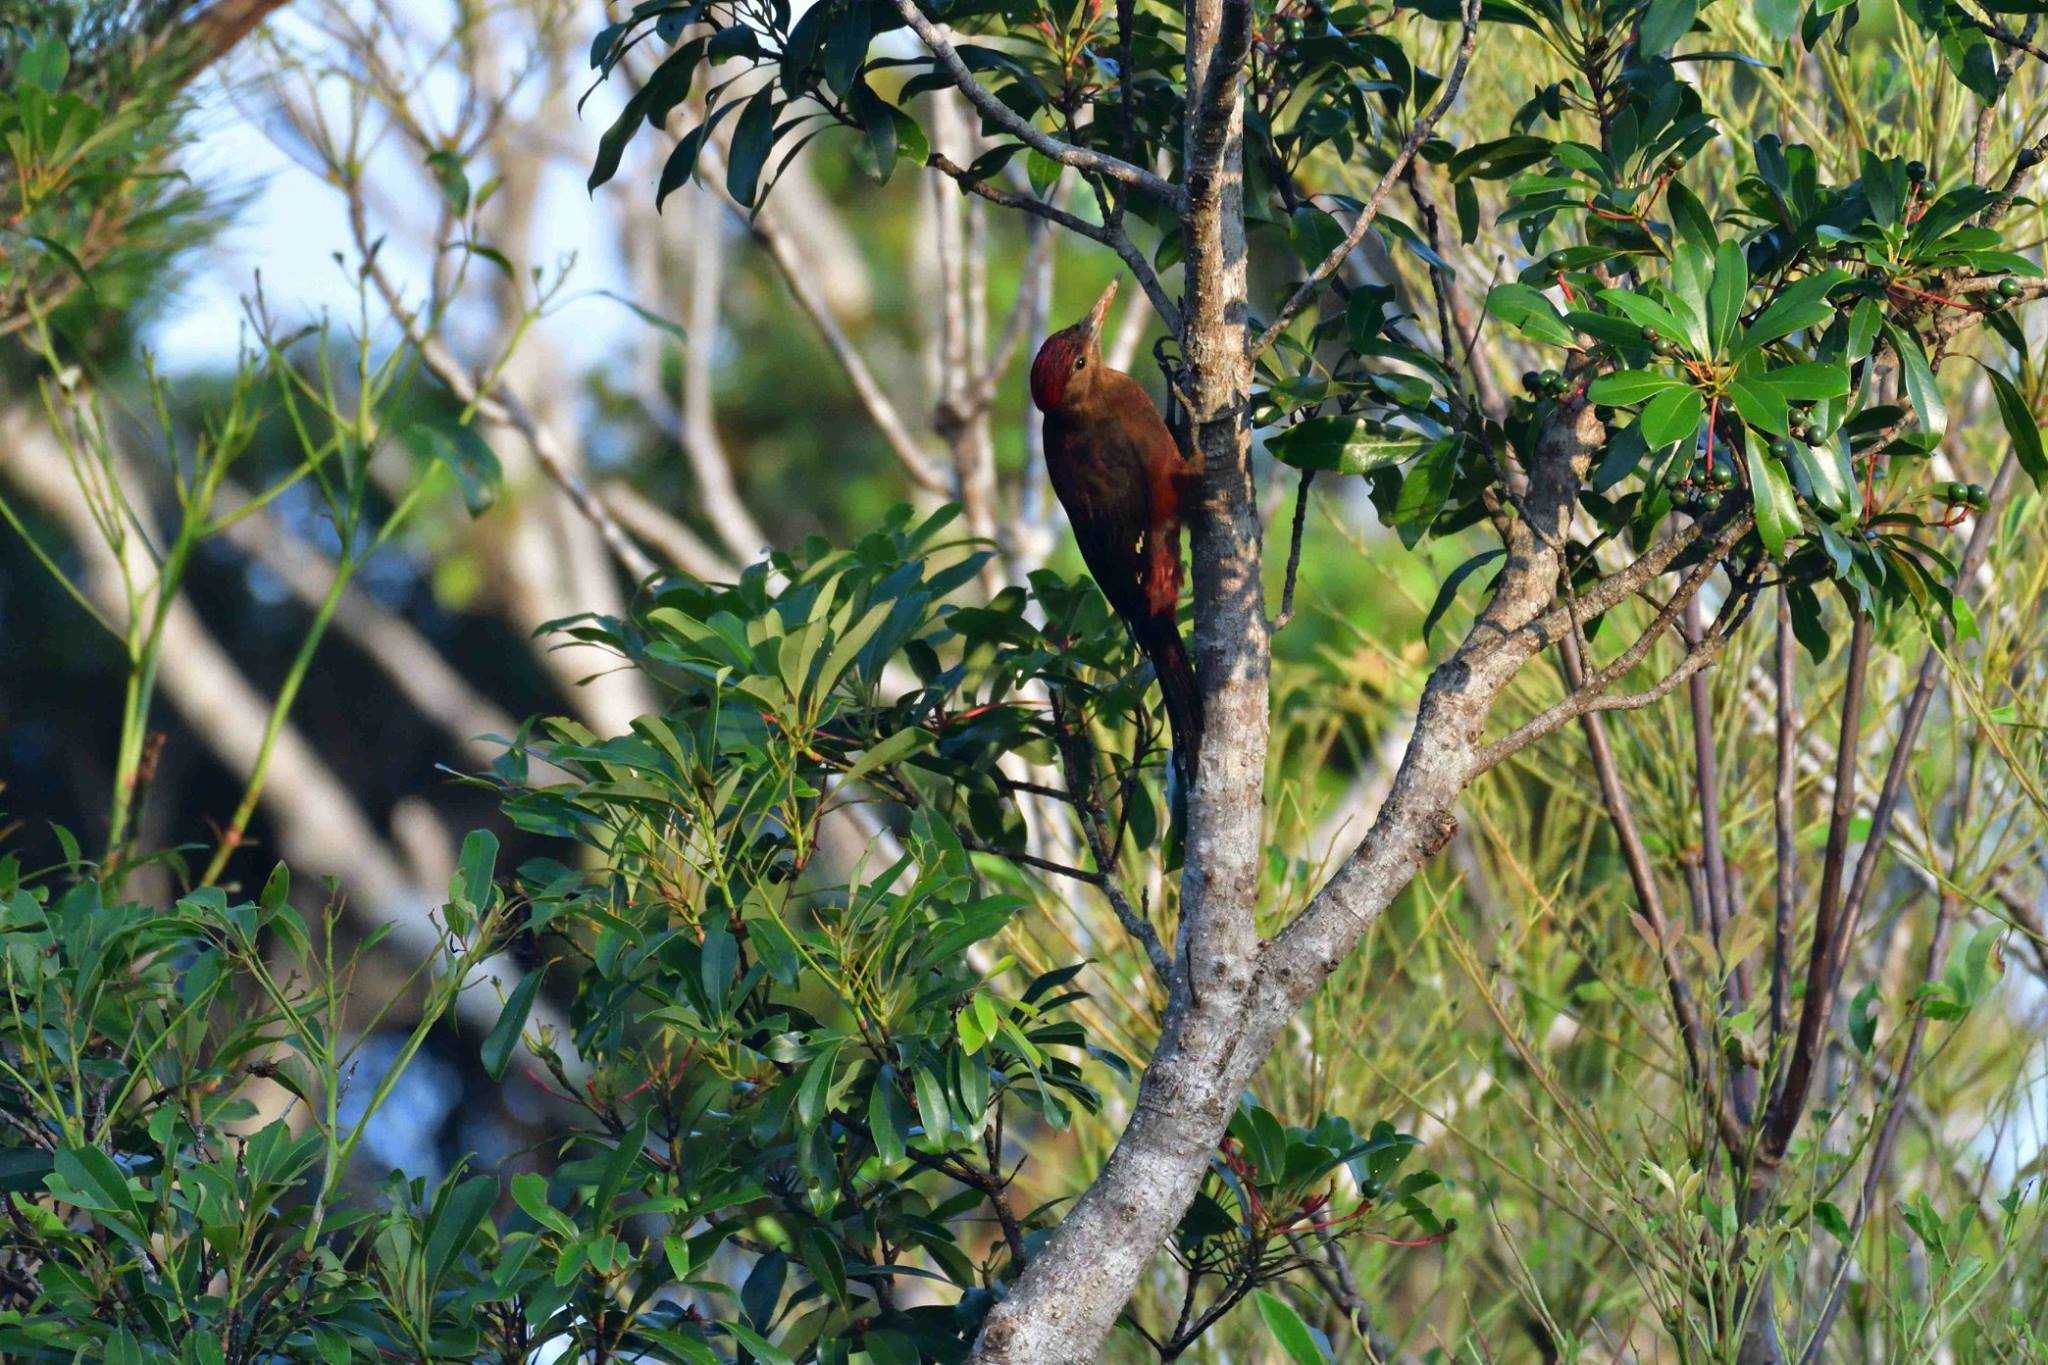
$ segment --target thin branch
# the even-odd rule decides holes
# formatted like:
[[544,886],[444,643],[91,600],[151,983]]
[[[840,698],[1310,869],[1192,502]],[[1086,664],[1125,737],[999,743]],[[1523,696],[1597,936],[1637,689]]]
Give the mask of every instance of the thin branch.
[[1418,120],[1362,207],[1346,237],[1304,279],[1263,332],[1248,346],[1248,354],[1254,358],[1263,353],[1312,299],[1321,286],[1340,269],[1371,228],[1386,200],[1420,147],[1456,99],[1477,43],[1480,0],[1464,0],[1461,16],[1462,36],[1453,68],[1429,110]]
[[602,502],[638,540],[659,552],[672,566],[700,579],[715,581],[736,577],[736,565],[711,547],[689,527],[620,478],[601,484],[597,491]]
[[1612,695],[1605,691],[1648,656],[1660,636],[1671,627],[1746,528],[1746,519],[1736,519],[1718,538],[1709,553],[1689,571],[1673,596],[1638,638],[1623,652],[1594,672],[1581,688],[1500,739],[1482,748],[1474,761],[1477,771],[1483,772],[1574,718],[1597,712],[1640,709],[1664,697],[1713,661],[1737,624],[1746,617],[1751,595],[1739,592],[1728,601],[1711,629],[1696,643],[1690,642],[1686,655],[1672,671],[1649,688],[1632,694]]
[[1027,213],[1112,249],[1130,270],[1169,332],[1177,335],[1180,329],[1180,313],[1149,261],[1124,232],[1093,224],[1040,198],[1002,188],[985,177],[976,177],[943,153],[933,152],[925,164],[955,180],[964,191],[1003,207]]
[[597,532],[612,555],[637,585],[658,574],[658,566],[636,545],[572,467],[572,460],[549,428],[542,425],[501,378],[486,392],[468,369],[412,309],[408,308],[374,248],[362,216],[361,196],[350,195],[350,212],[365,272],[422,361],[459,402],[495,424],[509,427],[520,435],[537,462]]
[[1795,642],[1788,594],[1779,589],[1775,647],[1776,691],[1774,711],[1777,758],[1773,790],[1776,889],[1770,993],[1771,1041],[1774,1050],[1789,1027],[1789,957],[1797,899],[1797,825],[1795,795],[1797,772],[1797,742],[1792,701],[1795,683],[1793,650]]
[[1054,692],[1055,741],[1062,760],[1066,790],[1061,796],[1073,804],[1097,869],[1098,883],[1121,926],[1140,944],[1162,990],[1171,986],[1172,960],[1153,925],[1133,907],[1115,877],[1118,860],[1113,846],[1105,831],[1107,821],[1096,794],[1093,746],[1087,738],[1067,724],[1065,712]]
[[[1690,1079],[1714,1114],[1722,1142],[1729,1151],[1739,1150],[1746,1141],[1745,1129],[1721,1095],[1714,1076],[1714,1051],[1690,990],[1655,874],[1600,714],[1590,710],[1579,717],[1601,795],[1639,905],[1646,935],[1657,952],[1678,1025]],[[1568,689],[1581,693],[1588,683],[1577,637],[1567,637],[1558,647]]]
[[1835,787],[1804,995],[1792,1053],[1762,1127],[1760,1159],[1770,1163],[1782,1156],[1802,1113],[1820,1048],[1822,1029],[1834,1003],[1826,984],[1834,975],[1832,958],[1841,951],[1836,928],[1850,829],[1856,809],[1857,756],[1864,710],[1865,686],[1873,629],[1867,614],[1857,613],[1853,622],[1836,750]]
[[770,217],[750,213],[725,191],[721,150],[707,141],[700,157],[700,183],[718,195],[738,220],[769,253],[795,301],[807,314],[846,375],[867,412],[915,486],[943,497],[950,492],[950,482],[921,446],[827,303],[815,278],[798,257],[792,241]]
[[996,97],[974,77],[946,35],[928,19],[913,0],[894,0],[894,7],[931,52],[953,82],[987,120],[1023,141],[1027,146],[1059,164],[1070,166],[1081,172],[1110,180],[1155,197],[1178,211],[1185,206],[1183,190],[1150,171],[1115,156],[1074,145],[1048,135]]
[[[1889,1090],[1885,1115],[1869,1154],[1858,1202],[1846,1236],[1842,1239],[1830,1277],[1823,1307],[1799,1365],[1815,1365],[1845,1298],[1848,1265],[1872,1209],[1906,1110],[1905,1101],[1921,1054],[1929,1018],[1925,1010],[1917,1010]],[[1948,938],[1960,897],[1951,890],[1940,895],[1922,978],[1924,986],[1934,984],[1942,970]]]
[[1301,474],[1292,521],[1290,547],[1285,571],[1280,609],[1269,630],[1276,633],[1290,623],[1294,613],[1294,601],[1305,532],[1306,516],[1311,485],[1315,475],[1315,469],[1304,468]]

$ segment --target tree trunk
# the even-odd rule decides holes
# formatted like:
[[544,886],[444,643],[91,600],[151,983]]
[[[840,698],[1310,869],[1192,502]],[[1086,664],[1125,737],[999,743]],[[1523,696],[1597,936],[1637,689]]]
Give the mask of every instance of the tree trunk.
[[1246,0],[1195,0],[1188,10],[1187,79],[1191,107],[1186,146],[1189,200],[1182,222],[1187,248],[1183,336],[1193,452],[1203,465],[1203,494],[1192,525],[1196,665],[1206,708],[1201,762],[1191,795],[1175,976],[1160,1044],[1141,1083],[1133,1116],[1102,1171],[988,1320],[975,1349],[977,1361],[1093,1362],[1145,1269],[1187,1208],[1247,1082],[1272,1043],[1270,1030],[1254,1041],[1244,1029],[1257,979],[1257,904],[1268,722],[1268,641],[1261,580],[1261,540],[1249,464],[1246,260],[1242,192],[1242,98],[1239,77],[1249,22]]

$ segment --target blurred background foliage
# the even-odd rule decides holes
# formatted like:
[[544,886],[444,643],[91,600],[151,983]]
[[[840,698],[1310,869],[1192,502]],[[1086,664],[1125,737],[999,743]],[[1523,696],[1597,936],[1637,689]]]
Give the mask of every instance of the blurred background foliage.
[[[1016,584],[1010,610],[1034,623],[1077,567],[1037,463],[1021,365],[1042,333],[1079,315],[1117,266],[1108,252],[1050,236],[912,169],[878,188],[828,145],[787,165],[758,215],[735,210],[712,172],[653,207],[664,146],[628,145],[618,184],[586,196],[591,150],[623,92],[600,84],[578,114],[598,11],[570,2],[65,3],[0,5],[10,156],[0,277],[0,488],[25,533],[0,536],[0,791],[19,868],[48,868],[106,843],[110,792],[141,769],[135,849],[187,848],[186,866],[137,858],[125,896],[163,912],[125,953],[135,990],[164,990],[161,953],[203,952],[304,982],[330,1014],[335,1131],[361,1134],[336,1182],[378,1209],[386,1265],[424,1255],[447,1202],[546,1244],[546,1181],[624,1146],[556,1141],[611,1039],[574,1036],[576,1059],[510,1065],[501,1005],[521,985],[534,1027],[571,1039],[588,966],[552,971],[545,933],[477,935],[472,959],[433,929],[488,830],[514,900],[472,897],[485,919],[588,896],[612,843],[579,857],[503,755],[527,716],[567,718],[514,751],[572,774],[671,701],[628,623],[631,584],[654,568],[730,583],[772,548],[786,572],[953,499],[986,558],[952,588],[961,605]],[[1416,1221],[1300,1251],[1277,1300],[1263,1288],[1190,1348],[1197,1359],[1272,1359],[1297,1312],[1339,1359],[1709,1359],[1683,1324],[1722,1262],[1746,1252],[1691,1153],[1713,1149],[1682,1089],[1659,980],[1577,736],[1532,748],[1467,794],[1458,839],[1319,996],[1268,1065],[1236,1150],[1387,1152],[1349,1164],[1351,1200],[1404,1161],[1441,1179]],[[2044,566],[2038,496],[2023,488],[2001,517],[1967,638],[1914,766],[1895,867],[1855,949],[1860,1001],[1823,1082],[1840,1112],[1863,1113],[1913,1008],[1934,903],[1962,907],[1956,967],[1830,1350],[1844,1359],[2041,1359],[2048,1308],[2039,1177],[2048,1139],[2043,1040]],[[1378,801],[1443,627],[1422,628],[1468,545],[1406,546],[1381,527],[1361,482],[1323,479],[1310,502],[1297,617],[1276,644],[1271,914],[1297,908]],[[1944,181],[2001,166],[2048,131],[2041,62],[2014,63],[1994,120],[1902,9],[1709,5],[1689,75],[1724,129],[1687,170],[1708,205],[1735,203],[1755,136],[1810,144],[1824,179],[1849,180],[1863,151],[1921,159]],[[70,477],[84,450],[157,510],[230,412],[240,421],[224,508],[276,493],[196,549],[164,628],[162,698],[125,769],[119,723],[130,674],[121,643],[91,629],[33,545],[96,603],[114,581]],[[1145,962],[1099,888],[926,843],[927,864],[1016,900],[988,941],[1018,995],[1083,960],[1071,1009],[1101,1051],[1141,1059],[1157,1016]],[[1709,676],[1728,733],[1717,736],[1733,866],[1769,867],[1769,632],[1746,633]],[[1113,1142],[1127,1094],[1099,1060],[1052,1118],[1042,1081],[995,1166],[1026,1156],[1015,1199],[1041,1216]],[[1698,861],[1693,784],[1673,761],[1677,697],[1608,727],[1655,853],[1682,878]],[[345,538],[282,395],[321,374],[377,547],[336,590]],[[1491,37],[1446,130],[1498,130],[1565,66],[1547,47]],[[2007,440],[1985,386],[1952,370],[1956,421],[1935,459],[1947,478],[1990,483]],[[1823,1181],[1786,1263],[1823,1290],[1855,1198]],[[247,1105],[216,1120],[253,1132],[292,1107],[283,1081],[236,1066],[243,1040],[203,1080]],[[282,1135],[220,1177],[303,1198],[303,1164]],[[1136,1315],[1170,1322],[1202,1251],[1195,1238],[1161,1261]],[[1438,70],[1455,34],[1428,6],[1373,17]],[[1132,299],[1111,349],[1157,393],[1156,322]],[[819,853],[843,880],[875,865],[873,829],[819,827]],[[1369,240],[1358,275],[1420,296],[1426,261]],[[234,857],[229,896],[169,912],[185,874],[219,850]],[[1085,655],[1116,742],[1138,749],[1116,660]],[[342,959],[371,944],[331,1001],[301,939],[331,921]],[[1325,144],[1300,169],[1317,186],[1358,193],[1375,169]],[[1919,651],[1880,649],[1870,711],[1896,714]],[[927,96],[932,141],[970,163],[977,135],[957,104]],[[1486,233],[1450,258],[1477,300],[1511,242]],[[1811,1137],[1799,1159],[1829,1171],[1870,1138],[1855,1122]],[[72,117],[86,150],[24,140],[24,103]],[[361,375],[397,357],[402,379],[371,416],[350,413]],[[1511,391],[1533,352],[1505,339],[1479,353],[1494,385]],[[1262,505],[1281,525],[1294,509],[1295,473],[1262,459]],[[2029,200],[2006,221],[2010,240],[2038,260],[2044,219]],[[1168,881],[1133,873],[1139,913],[1170,925]],[[243,833],[222,841],[259,764],[269,779]],[[430,1341],[446,1301],[408,1318],[398,1283],[377,1291]],[[709,1273],[732,1278],[782,1252],[753,1245]],[[1827,717],[1838,700],[1817,668],[1801,714]],[[1819,807],[1827,748],[1802,758],[1802,790]],[[303,679],[267,750],[253,743],[295,676]],[[1517,689],[1531,710],[1555,698],[1555,681],[1533,673]],[[832,1254],[805,1248],[804,1273],[830,1290]],[[2034,35],[2036,15],[2017,3],[1986,11]],[[331,623],[313,666],[296,667],[322,612]],[[705,1259],[667,1249],[677,1280]],[[544,1180],[481,1188],[477,1172]],[[59,1171],[75,1193],[105,1172]],[[602,1295],[564,1310],[602,1321]],[[1120,1333],[1120,1359],[1154,1354]]]

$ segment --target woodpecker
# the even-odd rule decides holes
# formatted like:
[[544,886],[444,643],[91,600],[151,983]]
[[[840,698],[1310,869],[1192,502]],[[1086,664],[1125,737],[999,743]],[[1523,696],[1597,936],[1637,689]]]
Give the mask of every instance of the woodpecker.
[[1087,567],[1109,603],[1153,666],[1163,695],[1171,731],[1174,774],[1181,792],[1187,791],[1194,777],[1202,727],[1201,698],[1176,618],[1182,574],[1180,535],[1184,507],[1197,495],[1198,471],[1182,454],[1149,394],[1134,378],[1104,364],[1100,347],[1103,322],[1119,286],[1112,280],[1083,320],[1046,338],[1033,361],[1030,378],[1032,400],[1043,415],[1045,456],[1051,485],[1066,513]]

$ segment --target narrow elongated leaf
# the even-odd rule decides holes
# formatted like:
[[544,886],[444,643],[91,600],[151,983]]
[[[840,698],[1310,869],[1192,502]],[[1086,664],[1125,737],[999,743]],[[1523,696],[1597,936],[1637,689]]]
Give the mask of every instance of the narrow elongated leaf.
[[1697,14],[1698,0],[1652,0],[1641,21],[1637,49],[1641,56],[1663,56],[1690,30]]
[[481,1063],[493,1080],[501,1079],[523,1031],[544,975],[543,968],[528,972],[517,984],[481,1047]]
[[822,1229],[816,1226],[806,1226],[800,1235],[799,1246],[805,1266],[833,1301],[843,1307],[848,1303],[847,1276],[843,1257],[833,1239]]
[[1325,1365],[1328,1357],[1312,1332],[1293,1307],[1268,1290],[1260,1289],[1255,1292],[1255,1300],[1261,1317],[1271,1335],[1294,1365]]
[[1986,365],[2002,420],[2013,443],[2013,452],[2021,467],[2038,488],[2048,489],[2048,454],[2044,454],[2041,427],[2018,390],[2006,376]]
[[1946,406],[1933,370],[1918,340],[1912,333],[1888,324],[1887,329],[1900,360],[1908,397],[1923,428],[1937,434],[1945,431],[1948,418]]
[[1850,390],[1848,372],[1843,365],[1818,362],[1808,362],[1775,369],[1753,378],[1754,382],[1776,389],[1789,400],[1814,402],[1847,395]]
[[426,1262],[428,1285],[438,1284],[454,1257],[460,1252],[499,1197],[499,1182],[495,1176],[479,1175],[463,1182],[452,1190],[435,1214],[428,1242]]
[[775,140],[775,86],[762,87],[747,103],[734,130],[727,170],[727,189],[739,203],[750,208],[754,206],[760,175]]
[[1798,331],[1821,326],[1834,316],[1835,310],[1826,299],[1827,293],[1845,278],[1845,273],[1837,269],[1830,270],[1797,282],[1786,289],[1764,309],[1744,332],[1736,354],[1744,354]]
[[1615,405],[1632,405],[1670,389],[1687,387],[1686,382],[1673,375],[1657,371],[1638,370],[1613,373],[1595,379],[1588,389],[1588,398],[1597,403]]
[[708,113],[703,121],[683,136],[665,162],[657,185],[656,206],[658,212],[666,198],[693,176],[704,146],[719,122],[741,106],[737,101],[724,105]]
[[1795,493],[1788,475],[1763,442],[1751,435],[1747,441],[1747,464],[1759,533],[1768,551],[1775,557],[1782,556],[1786,544],[1801,528]]
[[1717,351],[1725,352],[1731,349],[1740,331],[1740,316],[1749,285],[1747,265],[1742,248],[1730,239],[1721,243],[1716,255],[1709,294],[1709,319],[1713,343]]
[[1458,565],[1445,579],[1423,623],[1422,634],[1426,641],[1453,601],[1461,585],[1473,572],[1506,553],[1503,549],[1495,548],[1475,554]]
[[499,845],[496,836],[487,830],[473,830],[465,837],[461,849],[458,868],[451,890],[451,899],[465,908],[480,912],[489,908],[493,897],[493,880]]
[[405,440],[420,456],[446,465],[454,476],[467,509],[472,516],[479,516],[495,503],[502,485],[502,469],[493,451],[472,423],[453,424],[447,428],[420,422],[407,430]]

